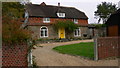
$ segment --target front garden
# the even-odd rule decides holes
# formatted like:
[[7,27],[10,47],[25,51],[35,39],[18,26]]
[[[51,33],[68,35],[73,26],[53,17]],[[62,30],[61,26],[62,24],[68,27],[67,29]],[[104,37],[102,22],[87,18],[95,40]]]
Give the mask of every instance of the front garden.
[[82,43],[72,44],[68,45],[58,46],[52,49],[60,53],[72,55],[85,57],[91,59],[95,58],[94,57],[94,43],[92,42],[80,42]]

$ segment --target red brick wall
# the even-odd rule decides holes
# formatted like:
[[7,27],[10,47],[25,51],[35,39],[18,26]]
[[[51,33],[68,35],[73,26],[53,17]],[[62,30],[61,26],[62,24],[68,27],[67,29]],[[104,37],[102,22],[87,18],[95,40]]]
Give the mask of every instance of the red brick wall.
[[[37,17],[30,17],[29,20],[30,23],[43,23],[43,18]],[[50,23],[54,23],[58,20],[62,20],[61,21],[65,20],[69,20],[73,21],[73,19],[66,19],[54,18],[50,18]],[[80,19],[78,19],[78,24],[88,24],[88,20]]]
[[2,66],[5,67],[11,66],[15,66],[19,67],[22,66],[22,68],[26,68],[28,64],[27,61],[27,45],[25,43],[21,43],[21,44],[12,45],[8,44],[2,44],[2,56],[3,54],[2,61]]
[[[97,39],[98,51],[98,58],[101,59],[107,58],[110,57],[118,57],[118,56],[120,53],[118,50],[120,50],[120,43],[119,45],[120,39],[119,41],[120,37],[119,38],[117,37],[102,37]],[[119,53],[119,54],[118,55],[118,53]]]

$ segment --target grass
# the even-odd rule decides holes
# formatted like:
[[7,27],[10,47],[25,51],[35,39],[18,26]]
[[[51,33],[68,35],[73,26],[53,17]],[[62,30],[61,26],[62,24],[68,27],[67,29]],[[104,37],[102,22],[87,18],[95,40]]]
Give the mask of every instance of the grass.
[[74,55],[77,56],[81,56],[86,57],[92,59],[94,58],[94,43],[92,42],[82,42],[80,43],[68,45],[58,46],[52,49],[54,50],[61,53],[66,54]]

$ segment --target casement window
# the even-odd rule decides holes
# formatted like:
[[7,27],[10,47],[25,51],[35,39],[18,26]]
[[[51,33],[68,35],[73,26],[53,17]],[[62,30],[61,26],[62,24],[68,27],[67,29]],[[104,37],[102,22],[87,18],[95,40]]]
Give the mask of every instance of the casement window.
[[43,18],[43,22],[46,23],[50,23],[50,18]]
[[48,37],[48,28],[45,26],[44,26],[40,28],[40,37]]
[[78,23],[78,19],[73,19],[73,21],[76,25]]
[[57,13],[57,16],[60,17],[65,17],[65,13]]
[[81,36],[81,32],[80,28],[78,28],[74,30],[74,36],[76,37]]

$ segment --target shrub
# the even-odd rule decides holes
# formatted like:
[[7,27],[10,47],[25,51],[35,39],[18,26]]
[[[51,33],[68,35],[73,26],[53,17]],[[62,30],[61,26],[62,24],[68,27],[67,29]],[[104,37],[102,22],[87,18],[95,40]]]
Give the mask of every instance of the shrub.
[[101,27],[106,27],[106,24],[90,24],[96,27],[98,29],[103,28]]
[[2,42],[6,43],[10,43],[14,44],[15,43],[26,42],[28,38],[29,40],[30,37],[30,32],[29,31],[24,29],[20,29],[21,24],[22,24],[19,19],[15,20],[14,18],[14,20],[7,16],[4,16],[2,19],[2,27],[3,25],[2,30]]

